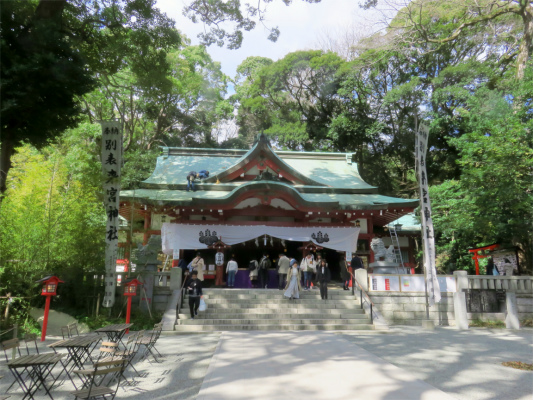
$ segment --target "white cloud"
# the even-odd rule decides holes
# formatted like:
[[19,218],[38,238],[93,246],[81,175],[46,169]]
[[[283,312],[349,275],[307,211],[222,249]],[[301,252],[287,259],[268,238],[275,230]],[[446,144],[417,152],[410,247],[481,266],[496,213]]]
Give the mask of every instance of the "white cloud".
[[[372,12],[361,9],[357,0],[324,0],[317,4],[312,4],[302,1],[295,1],[290,6],[286,6],[278,0],[268,5],[265,24],[270,27],[278,26],[281,34],[277,42],[273,43],[267,40],[268,31],[261,26],[250,32],[245,33],[242,47],[237,50],[229,50],[212,45],[208,50],[214,60],[221,62],[222,70],[231,77],[235,76],[237,66],[246,58],[250,56],[262,56],[277,60],[294,51],[317,48],[318,37],[326,32],[334,34],[351,26],[363,25],[367,27],[370,19],[376,20],[376,14]],[[203,31],[203,24],[194,24],[181,14],[185,3],[181,0],[157,0],[157,6],[168,15],[176,21],[177,28],[189,37],[194,44],[198,44],[197,34]]]

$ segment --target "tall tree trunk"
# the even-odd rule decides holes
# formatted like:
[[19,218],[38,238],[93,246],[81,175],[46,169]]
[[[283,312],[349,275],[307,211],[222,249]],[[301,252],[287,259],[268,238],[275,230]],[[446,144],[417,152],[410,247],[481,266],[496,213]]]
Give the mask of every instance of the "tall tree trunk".
[[528,0],[525,5],[521,10],[521,15],[524,25],[524,35],[520,44],[516,64],[517,69],[516,76],[518,80],[522,80],[524,78],[524,74],[527,64],[530,57],[533,43],[533,7]]

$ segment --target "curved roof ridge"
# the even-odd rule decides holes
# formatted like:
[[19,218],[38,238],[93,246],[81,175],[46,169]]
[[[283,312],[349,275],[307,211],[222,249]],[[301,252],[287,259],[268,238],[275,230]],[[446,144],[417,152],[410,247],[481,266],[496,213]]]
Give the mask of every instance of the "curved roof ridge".
[[324,184],[314,180],[301,173],[295,169],[278,156],[272,148],[268,139],[264,134],[260,134],[251,149],[234,163],[235,164],[223,171],[206,179],[205,182],[210,183],[220,180],[237,171],[253,160],[258,153],[262,150],[266,150],[267,152],[266,157],[270,156],[285,169],[290,171],[291,175],[292,175],[305,184],[319,186],[328,186]]
[[294,187],[286,183],[273,181],[251,181],[236,188],[229,192],[224,196],[219,197],[215,199],[207,199],[203,197],[192,197],[192,200],[198,204],[205,202],[211,204],[224,203],[239,196],[242,193],[252,190],[258,190],[265,189],[269,190],[276,189],[281,190],[289,194],[298,199],[301,204],[308,206],[326,205],[326,203],[330,206],[334,205],[339,207],[339,201],[335,200],[331,201],[312,201],[304,198],[300,192]]

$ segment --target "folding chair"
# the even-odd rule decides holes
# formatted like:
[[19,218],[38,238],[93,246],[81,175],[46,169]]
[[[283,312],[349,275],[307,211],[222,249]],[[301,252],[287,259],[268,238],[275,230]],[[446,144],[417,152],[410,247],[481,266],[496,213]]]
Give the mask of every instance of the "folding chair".
[[126,368],[126,370],[128,366],[131,366],[137,375],[141,376],[139,372],[135,368],[132,363],[140,347],[140,341],[143,337],[144,331],[141,331],[136,334],[130,334],[127,341],[126,346],[126,350],[119,351],[115,352],[115,356],[118,357],[126,358],[128,361]]
[[25,336],[23,340],[25,344],[27,353],[29,355],[31,354],[30,349],[27,344],[33,342],[36,352],[36,354],[39,354],[39,351],[37,343],[37,335],[35,334],[25,334]]
[[[85,399],[91,399],[101,397],[105,399],[108,395],[113,400],[120,385],[120,382],[127,364],[127,359],[116,359],[111,361],[96,362],[94,365],[94,369],[88,370],[74,371],[79,374],[83,372],[83,374],[90,378],[88,388],[71,392],[76,398]],[[103,383],[107,375],[111,374],[111,378],[107,384],[109,386],[104,386]],[[115,388],[109,387],[114,380],[116,380],[116,384]],[[97,378],[101,378],[98,383],[96,382]]]
[[68,331],[69,333],[69,337],[78,336],[80,336],[77,323],[72,323],[67,325]]
[[144,337],[140,340],[140,346],[145,346],[145,350],[140,360],[141,361],[148,358],[149,355],[151,354],[155,361],[159,364],[159,361],[155,355],[154,350],[161,358],[162,356],[156,348],[155,345],[161,333],[162,329],[162,323],[154,324],[154,328],[150,336]]
[[[15,357],[16,359],[16,354],[18,351],[18,357],[22,356],[21,355],[20,348],[20,342],[18,338],[14,338],[14,339],[7,340],[0,343],[0,345],[3,351],[5,356],[6,362],[10,361],[8,354],[9,353],[10,353],[15,356],[11,358],[12,361]],[[16,381],[15,379],[11,384],[6,391],[6,393],[15,385]],[[14,352],[12,351],[15,350]]]
[[11,361],[9,359],[8,352],[10,349],[12,354],[13,350],[14,348],[18,354],[19,358],[21,356],[20,349],[20,343],[19,339],[15,338],[13,339],[7,340],[0,343],[0,346],[4,352],[5,358],[7,362]]
[[100,347],[99,352],[100,352],[97,358],[97,362],[109,361],[115,358],[115,354],[118,348],[118,344],[114,342],[103,342]]
[[65,339],[70,338],[70,334],[69,330],[68,325],[67,326],[63,326],[59,329],[61,329],[61,334],[64,340]]

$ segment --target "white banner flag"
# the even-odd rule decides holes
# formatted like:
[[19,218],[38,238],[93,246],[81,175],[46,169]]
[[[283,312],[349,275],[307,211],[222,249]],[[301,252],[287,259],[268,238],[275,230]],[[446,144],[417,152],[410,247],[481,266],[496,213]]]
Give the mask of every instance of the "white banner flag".
[[[355,252],[357,248],[357,242],[360,228],[354,227],[283,227],[258,225],[250,226],[228,225],[194,225],[170,223],[163,223],[161,232],[162,238],[162,246],[164,254],[172,254],[174,249],[204,249],[220,240],[229,245],[245,242],[266,235],[285,240],[305,242],[311,241],[320,246],[340,251]],[[264,244],[263,239],[260,244]]]
[[422,236],[424,243],[424,262],[427,274],[427,284],[429,299],[429,305],[431,306],[441,301],[441,294],[437,276],[435,261],[435,241],[431,207],[429,195],[429,189],[426,165],[426,157],[428,144],[429,128],[420,123],[416,138],[416,167],[419,184],[422,228]]
[[120,175],[122,159],[122,126],[121,122],[115,121],[101,121],[102,137],[101,156],[104,179],[103,187],[104,203],[107,218],[105,242],[105,292],[103,302],[103,307],[112,307],[115,301],[116,279],[116,265],[118,245],[119,209]]

